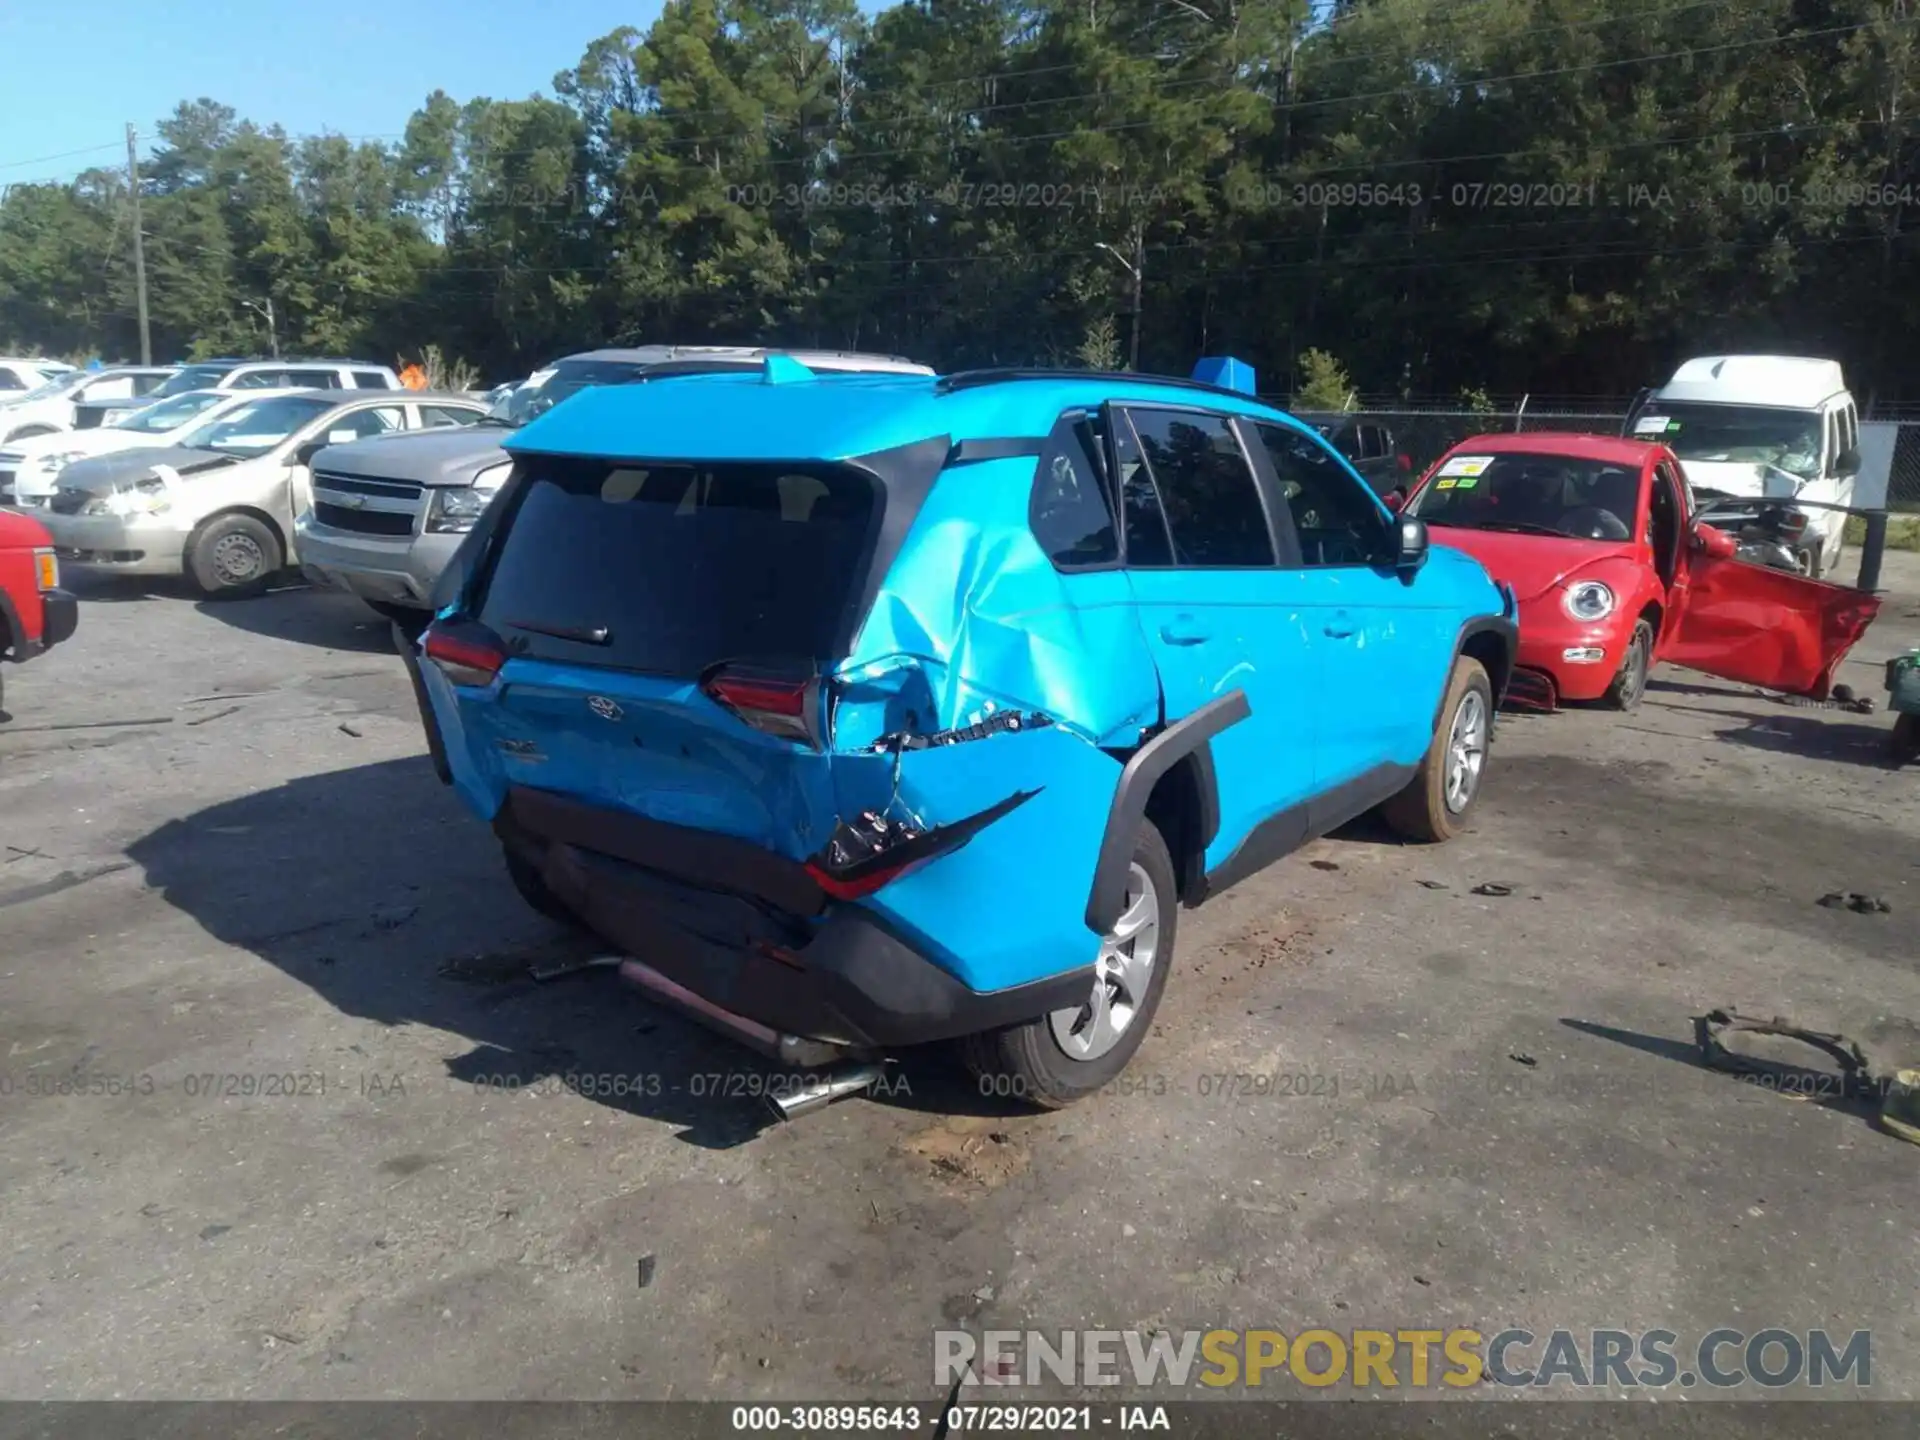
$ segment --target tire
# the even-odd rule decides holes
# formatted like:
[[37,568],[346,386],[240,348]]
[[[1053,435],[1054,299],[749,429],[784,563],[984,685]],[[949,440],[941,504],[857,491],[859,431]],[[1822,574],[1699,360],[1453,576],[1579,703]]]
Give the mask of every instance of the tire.
[[1920,714],[1903,713],[1897,716],[1890,738],[1891,757],[1895,766],[1903,766],[1920,760]]
[[1483,666],[1470,656],[1462,655],[1456,660],[1435,733],[1415,775],[1406,787],[1379,808],[1388,825],[1405,838],[1425,842],[1449,841],[1465,828],[1477,801],[1491,737],[1493,711],[1491,683]]
[[190,578],[207,598],[244,598],[261,594],[284,565],[284,553],[278,537],[266,523],[246,513],[230,513],[212,517],[192,534],[185,549],[185,567]]
[[1644,695],[1651,668],[1654,633],[1651,623],[1643,616],[1635,623],[1621,667],[1601,699],[1602,706],[1624,712],[1636,710]]
[[509,876],[515,888],[528,905],[545,917],[568,927],[577,929],[583,928],[582,923],[551,891],[538,871],[514,851],[503,849],[503,855]]
[[[1116,931],[1103,942],[1090,1002],[998,1031],[966,1037],[961,1043],[962,1060],[979,1081],[982,1094],[1012,1096],[1044,1109],[1058,1109],[1091,1095],[1113,1081],[1126,1067],[1146,1036],[1160,1001],[1175,952],[1178,911],[1174,865],[1164,839],[1152,822],[1143,822],[1132,854],[1126,906]],[[1144,906],[1149,927],[1133,930],[1130,950],[1123,953],[1116,935]],[[1128,1015],[1117,1030],[1111,1029],[1116,1000],[1131,994]],[[1146,966],[1136,967],[1142,936],[1150,936]]]

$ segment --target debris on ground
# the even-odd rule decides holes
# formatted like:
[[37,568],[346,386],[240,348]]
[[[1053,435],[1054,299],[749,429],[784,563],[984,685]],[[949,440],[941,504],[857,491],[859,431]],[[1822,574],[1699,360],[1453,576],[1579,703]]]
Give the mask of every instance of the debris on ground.
[[[1695,1040],[1704,1064],[1716,1070],[1733,1073],[1797,1099],[1857,1099],[1879,1095],[1869,1057],[1859,1043],[1837,1033],[1815,1031],[1780,1016],[1764,1019],[1742,1015],[1728,1006],[1694,1017]],[[1750,1044],[1755,1038],[1785,1040],[1814,1048],[1829,1064],[1811,1065],[1766,1054]]]
[[1819,899],[1818,904],[1830,909],[1845,909],[1862,914],[1875,913],[1881,914],[1892,913],[1890,904],[1879,897],[1857,892],[1830,892]]
[[1310,862],[1312,867],[1324,871],[1338,871],[1342,867],[1336,862],[1328,860],[1317,859]]
[[1477,895],[1495,897],[1504,897],[1513,895],[1512,886],[1491,882],[1484,882],[1474,887],[1471,893]]
[[655,1268],[655,1255],[650,1254],[640,1257],[638,1263],[638,1288],[644,1289],[649,1287],[653,1280]]
[[362,732],[347,723],[343,722],[338,725],[338,730],[353,738],[362,738]]
[[1523,1052],[1516,1052],[1509,1053],[1509,1059],[1526,1067],[1535,1067],[1538,1063],[1535,1057]]
[[1450,888],[1445,883],[1427,879],[1420,879],[1415,882],[1422,887],[1431,890],[1446,890]]

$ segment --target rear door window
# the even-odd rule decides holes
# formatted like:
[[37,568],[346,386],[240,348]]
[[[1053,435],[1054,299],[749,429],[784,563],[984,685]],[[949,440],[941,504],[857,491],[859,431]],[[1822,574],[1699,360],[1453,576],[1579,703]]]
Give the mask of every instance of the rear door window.
[[1276,564],[1273,541],[1255,478],[1228,417],[1204,412],[1145,408],[1128,411],[1164,512],[1173,547],[1172,565],[1183,567],[1262,567]]
[[355,387],[363,389],[390,389],[395,388],[392,381],[381,371],[351,371]]
[[1098,459],[1098,437],[1091,417],[1074,413],[1059,419],[1037,463],[1030,513],[1032,531],[1056,567],[1067,569],[1109,564],[1118,559],[1118,540],[1112,507],[1102,479]]
[[[543,659],[685,677],[727,660],[829,660],[851,634],[850,607],[861,588],[879,507],[873,479],[850,467],[827,464],[648,464],[533,456],[519,461],[524,487],[480,599],[478,617],[518,651]],[[578,638],[602,631],[604,644]]]

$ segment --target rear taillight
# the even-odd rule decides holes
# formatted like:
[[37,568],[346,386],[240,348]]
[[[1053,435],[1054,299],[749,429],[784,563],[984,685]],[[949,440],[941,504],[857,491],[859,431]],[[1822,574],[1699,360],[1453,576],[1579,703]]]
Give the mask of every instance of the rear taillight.
[[813,721],[818,699],[818,683],[813,677],[801,678],[771,674],[730,665],[710,672],[699,682],[704,693],[743,722],[764,733],[818,747],[818,738]]
[[504,643],[488,628],[473,622],[455,622],[447,625],[437,621],[426,630],[423,640],[424,653],[454,685],[469,687],[484,687],[490,685],[508,658]]

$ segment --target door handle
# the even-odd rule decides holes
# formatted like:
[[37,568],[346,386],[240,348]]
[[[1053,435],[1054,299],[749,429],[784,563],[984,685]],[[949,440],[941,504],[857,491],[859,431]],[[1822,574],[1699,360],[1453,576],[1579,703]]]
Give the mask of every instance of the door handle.
[[1332,638],[1348,638],[1355,634],[1359,626],[1349,612],[1337,611],[1327,620],[1323,633]]
[[1183,614],[1161,626],[1159,632],[1162,640],[1171,645],[1184,646],[1200,644],[1210,638],[1208,633],[1198,628],[1193,616]]

